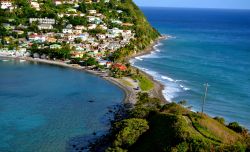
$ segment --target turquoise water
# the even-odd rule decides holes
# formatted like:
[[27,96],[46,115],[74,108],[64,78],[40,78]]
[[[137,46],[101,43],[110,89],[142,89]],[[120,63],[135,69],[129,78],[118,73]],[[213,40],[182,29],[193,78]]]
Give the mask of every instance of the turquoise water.
[[[0,144],[0,152],[61,152],[66,150],[73,151],[78,148],[80,150],[85,140],[95,132],[99,135],[108,130],[107,115],[109,108],[122,102],[124,95],[122,90],[110,83],[98,77],[79,71],[66,68],[49,65],[26,62],[22,62],[10,59],[6,60],[0,59]],[[75,148],[71,147],[75,144]],[[88,102],[91,100],[95,102]]]
[[172,36],[167,40],[163,41],[155,47],[156,51],[149,55],[133,60],[134,64],[152,75],[158,80],[162,82],[166,87],[163,93],[168,100],[174,101],[187,100],[189,105],[193,106],[193,110],[200,111],[201,107],[202,97],[204,93],[204,83],[209,83],[208,94],[205,106],[205,112],[213,116],[223,116],[228,121],[238,121],[243,125],[250,129],[250,51],[250,10],[224,10],[202,9],[187,9],[165,8],[141,8],[152,25],[163,34]]

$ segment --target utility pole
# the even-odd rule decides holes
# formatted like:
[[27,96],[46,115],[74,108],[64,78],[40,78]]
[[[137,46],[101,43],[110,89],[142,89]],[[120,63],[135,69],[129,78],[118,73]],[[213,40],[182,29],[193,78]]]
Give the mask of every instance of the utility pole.
[[204,111],[204,106],[207,95],[208,87],[209,86],[207,82],[205,85],[204,83],[205,87],[205,91],[202,105],[202,114]]

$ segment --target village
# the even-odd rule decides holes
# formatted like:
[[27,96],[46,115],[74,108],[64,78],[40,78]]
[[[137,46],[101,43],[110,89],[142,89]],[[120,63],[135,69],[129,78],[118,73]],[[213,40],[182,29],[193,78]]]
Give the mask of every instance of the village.
[[[15,19],[9,18],[7,22],[1,22],[1,26],[5,31],[6,33],[0,35],[0,56],[23,57],[29,57],[54,60],[58,58],[52,58],[41,50],[58,51],[65,48],[70,50],[70,59],[94,58],[99,64],[109,68],[112,64],[106,57],[129,44],[135,37],[135,33],[132,27],[134,23],[124,22],[122,21],[120,16],[123,16],[123,10],[111,10],[110,14],[115,13],[117,18],[106,17],[106,16],[97,10],[93,9],[88,9],[84,12],[80,11],[80,4],[84,2],[84,5],[90,5],[96,3],[109,3],[109,0],[100,1],[98,0],[54,0],[53,3],[54,7],[60,7],[64,6],[64,9],[56,14],[56,17],[43,17],[37,18],[33,17],[27,18],[26,24],[15,25]],[[1,11],[16,12],[19,8],[12,0],[1,0]],[[29,0],[29,6],[38,13],[42,8],[45,5],[43,1],[35,0]]]

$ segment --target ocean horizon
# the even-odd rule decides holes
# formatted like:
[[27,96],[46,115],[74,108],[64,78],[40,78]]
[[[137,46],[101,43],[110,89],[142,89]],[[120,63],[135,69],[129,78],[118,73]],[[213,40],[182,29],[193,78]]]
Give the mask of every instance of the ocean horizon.
[[154,46],[154,51],[149,54],[132,59],[131,63],[135,66],[146,72],[165,85],[163,93],[167,100],[177,102],[183,100],[188,102],[188,106],[192,106],[193,111],[201,111],[201,107],[205,89],[204,84],[209,83],[208,94],[204,108],[206,113],[212,116],[220,116],[225,118],[227,122],[236,121],[249,129],[250,127],[250,121],[249,114],[250,104],[249,100],[250,96],[250,78],[249,80],[250,71],[248,67],[250,66],[250,10],[214,9],[183,8],[141,7],[142,10],[152,26],[156,28],[160,33],[168,36],[167,40],[163,40]]

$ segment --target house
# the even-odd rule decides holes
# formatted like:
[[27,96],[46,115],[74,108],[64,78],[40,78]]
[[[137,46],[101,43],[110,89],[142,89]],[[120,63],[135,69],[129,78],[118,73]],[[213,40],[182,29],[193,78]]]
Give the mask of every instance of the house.
[[107,32],[116,36],[120,36],[118,35],[120,34],[124,31],[117,28],[112,28],[114,29],[110,29],[106,30],[109,31]]
[[97,25],[95,24],[91,24],[88,26],[88,30],[96,29]]
[[1,3],[1,9],[10,9],[12,6],[12,1],[10,0],[2,0],[0,1]]
[[103,25],[99,25],[99,28],[103,30],[107,30],[108,29],[107,26],[102,24]]
[[88,10],[88,13],[91,14],[96,14],[98,12],[95,10]]
[[81,34],[82,32],[82,30],[73,29],[72,32],[75,34]]
[[84,56],[85,52],[81,51],[75,51],[71,53],[71,57],[74,58],[82,58]]
[[67,12],[72,12],[76,13],[77,11],[77,10],[73,8],[69,8],[68,7]]
[[62,48],[61,45],[57,44],[52,44],[51,46],[50,44],[50,49],[61,49]]
[[118,12],[119,14],[123,12],[122,10],[117,10],[117,14]]
[[15,26],[13,26],[8,23],[4,23],[2,24],[5,29],[7,30],[11,30],[15,29]]
[[64,28],[62,32],[65,34],[72,34],[73,32],[73,30],[72,29]]
[[49,18],[29,18],[29,22],[30,24],[34,22],[37,22],[38,20],[38,23],[43,24],[52,24],[52,25],[56,23],[55,19]]
[[98,60],[99,65],[106,66],[106,63],[109,61],[105,60],[99,59],[101,60]]
[[76,25],[74,28],[74,29],[79,30],[86,30],[87,28],[85,26],[81,25]]
[[38,29],[41,30],[49,30],[53,29],[53,26],[50,24],[40,24],[39,26],[38,24]]
[[102,21],[99,17],[91,16],[87,16],[88,20],[88,22],[96,24],[100,24]]
[[135,24],[129,23],[122,23],[122,26],[133,26]]
[[30,3],[31,7],[36,9],[38,12],[40,10],[40,6],[38,2],[32,1]]
[[106,38],[106,35],[104,34],[98,34],[96,35],[100,41],[101,40],[102,40]]
[[74,4],[79,2],[79,0],[63,0],[63,3],[66,4]]
[[32,41],[45,42],[46,38],[44,35],[32,34],[30,35],[29,36],[29,40]]
[[16,34],[20,35],[24,34],[24,31],[22,30],[13,30],[13,32],[18,33]]
[[111,23],[117,24],[120,25],[122,24],[122,21],[113,19],[111,19]]
[[106,67],[109,68],[112,66],[112,62],[106,62]]
[[61,5],[62,3],[62,1],[60,0],[54,0],[54,4],[57,5]]
[[87,33],[83,33],[75,36],[77,37],[75,38],[79,38],[83,41],[87,41],[89,36],[89,34]]
[[73,28],[72,24],[69,24],[65,27],[67,28],[64,28],[62,32],[65,34],[72,34],[73,32],[72,26]]
[[112,65],[112,69],[119,69],[121,71],[126,71],[127,69],[128,68],[124,65],[120,63],[115,63]]
[[50,37],[46,37],[46,41],[50,43],[54,43],[58,40],[56,38]]
[[100,2],[100,0],[84,0],[86,4],[96,3]]

